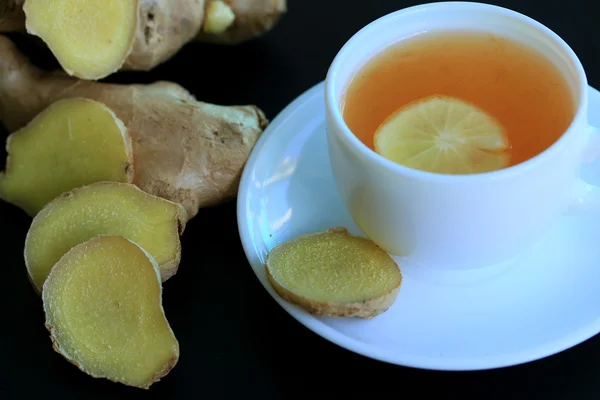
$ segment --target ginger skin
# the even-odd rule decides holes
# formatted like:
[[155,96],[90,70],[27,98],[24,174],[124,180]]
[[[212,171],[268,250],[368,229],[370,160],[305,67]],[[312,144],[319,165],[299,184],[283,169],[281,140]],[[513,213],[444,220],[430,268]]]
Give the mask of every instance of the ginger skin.
[[148,71],[160,64],[168,60],[178,52],[185,44],[194,39],[204,22],[205,0],[140,0],[139,11],[139,21],[132,49],[123,66],[124,70]]
[[9,39],[0,35],[0,107],[0,120],[8,130],[14,131],[24,126],[46,107],[57,100],[72,97],[86,97],[100,102],[109,107],[124,124],[133,142],[135,176],[133,183],[148,193],[182,204],[188,215],[188,220],[194,217],[200,208],[217,205],[235,197],[243,168],[252,149],[268,122],[263,112],[257,106],[222,106],[198,101],[182,87],[174,83],[162,81],[144,85],[140,84],[122,85],[80,80],[60,74],[43,72],[29,63]]

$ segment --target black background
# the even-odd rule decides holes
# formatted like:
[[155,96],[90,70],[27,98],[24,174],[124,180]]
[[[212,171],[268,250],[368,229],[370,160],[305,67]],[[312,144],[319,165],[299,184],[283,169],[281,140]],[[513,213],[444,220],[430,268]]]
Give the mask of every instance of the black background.
[[[146,391],[88,377],[53,351],[43,321],[41,302],[28,283],[22,255],[24,240],[30,219],[16,207],[0,202],[0,226],[2,242],[0,305],[0,398],[152,398],[290,398],[306,393],[366,393],[387,392],[402,398],[416,398],[428,393],[460,398],[503,399],[600,399],[600,336],[564,352],[526,365],[481,372],[445,372],[425,371],[395,366],[365,358],[331,344],[300,325],[273,301],[257,280],[244,255],[237,230],[234,202],[214,208],[203,210],[188,226],[183,237],[183,260],[177,275],[164,285],[165,311],[182,349],[179,363],[169,375]],[[261,38],[236,47],[189,44],[171,60],[149,73],[119,73],[105,80],[116,82],[150,82],[160,78],[181,83],[201,100],[222,104],[258,104],[272,120],[288,103],[307,89],[324,79],[328,66],[343,43],[362,26],[387,13],[420,2],[385,0],[289,0],[288,12],[272,32]],[[590,0],[551,1],[547,0],[513,0],[489,2],[522,12],[545,24],[565,39],[580,57],[592,86],[600,87],[600,32],[597,22],[599,16]],[[24,47],[38,64],[51,66],[53,61],[40,49]]]

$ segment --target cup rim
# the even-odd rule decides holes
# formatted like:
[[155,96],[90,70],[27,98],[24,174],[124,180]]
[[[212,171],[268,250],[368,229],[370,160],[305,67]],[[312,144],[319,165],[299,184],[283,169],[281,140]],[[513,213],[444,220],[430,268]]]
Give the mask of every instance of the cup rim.
[[[587,77],[581,62],[571,47],[560,36],[540,22],[528,16],[513,10],[499,6],[476,2],[460,1],[437,1],[404,8],[387,14],[374,20],[360,29],[348,39],[337,53],[328,70],[325,82],[325,104],[328,116],[339,127],[337,135],[356,155],[390,172],[403,175],[415,179],[449,183],[473,183],[479,181],[497,180],[510,178],[535,168],[547,158],[559,152],[566,146],[570,136],[574,134],[575,128],[583,122],[586,127],[589,123],[585,119],[587,104]],[[485,10],[504,14],[528,24],[535,28],[559,46],[575,67],[577,76],[579,95],[576,100],[578,105],[577,109],[569,125],[559,138],[543,151],[523,162],[497,170],[487,172],[470,174],[445,174],[420,170],[402,165],[387,159],[368,147],[354,135],[342,117],[339,100],[335,94],[334,82],[338,71],[342,66],[341,60],[344,54],[358,41],[378,25],[403,15],[414,12],[425,12],[445,7],[467,7],[465,11],[474,10],[478,11]]]

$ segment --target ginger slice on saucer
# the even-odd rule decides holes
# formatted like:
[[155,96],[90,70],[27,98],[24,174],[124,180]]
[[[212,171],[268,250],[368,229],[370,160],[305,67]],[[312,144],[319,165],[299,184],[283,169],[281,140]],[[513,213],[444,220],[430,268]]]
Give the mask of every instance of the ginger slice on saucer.
[[266,271],[269,282],[277,293],[285,300],[301,307],[310,313],[319,316],[372,318],[386,311],[395,301],[400,288],[402,277],[399,267],[388,253],[367,238],[352,235],[344,228],[335,228],[322,232],[302,236],[277,246],[268,254],[266,262]]

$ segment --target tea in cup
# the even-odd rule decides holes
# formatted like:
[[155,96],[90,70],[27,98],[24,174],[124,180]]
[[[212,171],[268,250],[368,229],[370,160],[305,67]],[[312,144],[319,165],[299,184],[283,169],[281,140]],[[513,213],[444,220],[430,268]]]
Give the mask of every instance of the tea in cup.
[[551,30],[531,18],[501,7],[467,2],[440,2],[403,9],[376,20],[359,31],[339,51],[328,72],[325,85],[328,145],[333,175],[341,198],[356,223],[369,238],[392,254],[404,257],[412,263],[456,269],[474,268],[500,262],[531,246],[570,206],[599,208],[598,190],[579,179],[579,170],[587,155],[596,153],[600,143],[597,130],[589,126],[587,118],[588,94],[587,78],[580,62],[570,47]]

